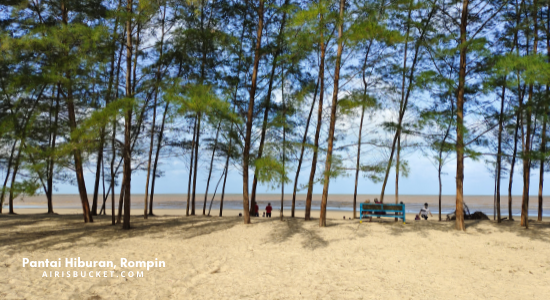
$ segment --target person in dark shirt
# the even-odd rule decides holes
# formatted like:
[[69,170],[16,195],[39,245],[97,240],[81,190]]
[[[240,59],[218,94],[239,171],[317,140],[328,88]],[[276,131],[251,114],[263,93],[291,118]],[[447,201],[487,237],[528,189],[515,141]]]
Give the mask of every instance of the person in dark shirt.
[[255,205],[255,211],[254,215],[255,217],[259,217],[259,207],[257,203]]
[[271,218],[271,214],[272,208],[270,203],[269,202],[266,208],[266,217],[267,217]]

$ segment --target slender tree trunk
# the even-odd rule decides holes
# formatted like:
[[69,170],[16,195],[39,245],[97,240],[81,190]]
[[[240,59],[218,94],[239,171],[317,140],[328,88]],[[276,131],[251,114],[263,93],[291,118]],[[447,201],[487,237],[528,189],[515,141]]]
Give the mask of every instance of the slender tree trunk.
[[161,149],[161,145],[163,137],[163,133],[165,124],[165,121],[169,105],[169,102],[166,102],[164,109],[161,125],[160,131],[158,136],[157,145],[154,164],[153,165],[152,181],[151,188],[151,192],[149,204],[149,215],[153,217],[153,202],[155,185],[156,177],[157,166],[159,157],[159,154]]
[[125,175],[124,170],[122,176],[123,174],[122,182],[119,195],[119,199],[118,212],[117,219],[116,223],[119,224],[122,222],[122,216],[124,200],[125,188],[124,181],[125,183]]
[[364,118],[365,111],[365,107],[363,104],[362,108],[360,122],[358,138],[357,160],[356,161],[355,183],[354,191],[353,206],[353,219],[357,218],[356,214],[357,198],[358,181],[360,169],[360,162],[361,146],[362,130]]
[[[533,93],[533,86],[532,82],[529,86],[528,102],[526,106],[526,127],[525,143],[523,157],[523,181],[524,185],[523,190],[521,217],[521,225],[528,229],[529,205],[529,188],[530,182],[531,156],[531,124]],[[533,0],[533,10],[532,15],[534,27],[534,37],[533,54],[537,55],[538,37],[538,13],[537,0]]]
[[[157,97],[157,93],[155,92],[153,108],[153,118],[150,131],[150,146],[148,154],[148,159],[146,179],[145,189],[144,204],[144,219],[147,219],[148,213],[149,182],[150,178],[151,166],[152,155],[153,151],[154,139],[154,129],[156,122],[156,117]],[[158,80],[157,83],[158,85]]]
[[[353,204],[353,219],[357,218],[356,214],[358,181],[359,177],[360,167],[361,141],[362,137],[362,130],[366,106],[363,103],[362,108],[360,122],[358,138],[358,142],[357,157],[356,165],[355,182]],[[366,78],[366,70],[371,47],[374,40],[371,39],[368,46],[363,64],[362,74],[363,88],[364,86],[363,92],[363,96],[366,97],[368,90],[368,84]]]
[[520,116],[520,111],[519,109],[516,118],[516,124],[514,136],[514,147],[511,164],[510,171],[508,189],[508,215],[509,213],[508,219],[513,222],[512,207],[512,187],[514,170],[517,153],[518,133],[519,126],[520,122],[519,120]]
[[[325,64],[326,44],[325,44],[323,28],[320,31],[320,38],[319,40],[321,57],[320,55],[319,75],[318,79],[320,83],[319,95],[318,112],[316,129],[314,141],[313,154],[312,162],[308,184],[308,189],[306,198],[305,211],[305,220],[309,221],[310,219],[312,200],[313,187],[317,164],[319,144],[319,140],[322,123],[323,106],[324,90],[324,74]],[[320,14],[320,24],[324,23],[323,22],[323,14]]]
[[190,206],[191,185],[191,183],[193,172],[194,157],[195,149],[195,143],[197,127],[197,122],[198,118],[196,117],[195,119],[193,132],[193,136],[191,148],[191,154],[190,165],[188,183],[187,201],[186,210],[186,216],[189,216]]
[[319,83],[319,79],[317,81],[311,106],[306,123],[304,135],[302,140],[300,156],[298,162],[297,170],[295,177],[292,202],[291,213],[291,217],[294,218],[295,216],[295,207],[297,188],[299,175],[303,159],[306,141],[307,141],[307,136],[310,122],[318,91]]
[[442,208],[441,204],[442,192],[442,186],[441,175],[443,163],[443,148],[447,138],[448,138],[452,124],[452,117],[454,114],[454,108],[453,110],[454,105],[452,105],[451,108],[451,119],[449,123],[449,125],[446,131],[439,150],[438,162],[439,162],[438,166],[438,170],[439,192],[438,196],[439,208],[439,221],[442,221],[441,212]]
[[54,214],[53,207],[53,180],[55,160],[54,158],[58,128],[59,112],[59,105],[60,97],[59,86],[57,92],[55,112],[53,129],[51,147],[51,152],[49,160],[48,168],[47,184],[48,188],[47,189],[48,213],[49,214]]
[[91,213],[93,216],[97,216],[98,198],[99,186],[100,182],[101,168],[101,163],[103,159],[103,154],[104,148],[103,150],[104,142],[104,130],[105,132],[104,126],[100,131],[100,140],[97,154],[96,171],[95,176],[94,191],[92,205]]
[[[132,110],[130,107],[126,112],[125,117],[125,129],[124,134],[125,138],[124,145],[124,189],[125,187],[124,196],[124,210],[123,229],[130,229],[131,189],[131,134]],[[133,0],[127,0],[127,11],[129,16],[126,22],[127,39],[126,76],[126,96],[129,98],[133,98],[132,77],[131,78],[133,46],[132,45],[132,29],[131,20]],[[134,76],[134,85],[136,79]]]
[[543,189],[544,173],[544,169],[546,146],[545,147],[546,141],[546,115],[545,113],[543,124],[541,143],[541,154],[543,158],[541,158],[540,163],[539,183],[538,206],[538,216],[537,221],[542,222],[543,209],[542,204],[543,206]]
[[224,174],[225,170],[224,170],[221,175],[215,188],[214,193],[211,200],[209,207],[209,210],[207,215],[210,216],[212,206],[217,190],[222,179],[223,177],[224,179]]
[[457,160],[456,191],[456,230],[465,231],[463,204],[463,190],[464,168],[464,123],[463,119],[464,111],[464,98],[466,74],[466,63],[467,47],[466,45],[468,17],[468,12],[469,0],[463,0],[463,3],[460,27],[460,55],[459,76],[459,80],[457,92],[457,138],[456,142]]
[[326,210],[328,198],[328,193],[332,160],[332,156],[334,137],[336,117],[338,100],[339,82],[341,60],[343,49],[343,29],[345,4],[345,0],[340,0],[338,32],[338,44],[336,60],[335,64],[334,81],[331,112],[330,124],[328,136],[328,144],[325,167],[324,182],[319,223],[320,227],[326,227]]
[[[400,151],[401,145],[400,147],[401,141],[401,135],[399,135],[398,138],[397,144],[396,163],[396,168],[395,187],[395,203],[398,204],[399,202],[399,181],[400,161]],[[399,218],[395,218],[394,221],[397,222]],[[395,213],[396,215],[398,214],[396,213]]]
[[160,84],[161,76],[161,64],[163,52],[163,48],[165,29],[166,3],[164,6],[161,29],[160,51],[157,70],[157,78],[155,88],[154,100],[153,109],[153,118],[151,126],[150,137],[150,147],[148,155],[148,162],[147,169],[146,184],[144,202],[144,218],[147,219],[148,213],[147,209],[148,203],[149,182],[150,176],[151,166],[151,162],[153,150],[154,140],[154,128],[156,124],[156,115],[158,92],[158,85]]
[[[498,139],[497,166],[497,171],[496,182],[497,180],[496,189],[496,198],[497,222],[500,223],[501,221],[501,207],[500,194],[501,172],[502,150],[502,134],[504,118],[504,112],[505,92],[506,88],[504,85],[502,89],[501,101],[501,105],[499,119]],[[506,76],[503,81],[506,82]]]
[[19,146],[16,157],[10,185],[9,198],[9,214],[15,214],[13,204],[14,198],[14,190],[15,182],[20,163],[21,152],[23,147],[23,139],[22,139]]
[[205,215],[205,211],[209,186],[210,181],[212,172],[214,159],[216,150],[217,147],[219,134],[221,125],[221,121],[220,121],[217,127],[216,135],[210,164],[209,173],[207,180],[207,184],[205,193],[203,211],[203,215]]
[[282,91],[281,91],[283,114],[283,134],[282,155],[282,163],[283,171],[281,177],[281,197],[280,216],[280,220],[283,221],[283,216],[284,198],[284,194],[285,176],[286,172],[285,167],[285,163],[286,155],[285,157],[286,135],[286,109],[285,105],[284,88],[284,74],[283,76]]
[[[277,38],[277,47],[273,57],[272,66],[269,84],[266,101],[264,113],[264,119],[263,119],[260,143],[257,159],[259,159],[262,157],[264,145],[270,107],[271,97],[277,64],[278,60],[278,56],[280,55],[283,39],[283,34],[286,21],[286,11],[284,11],[279,31]],[[254,173],[252,189],[250,207],[250,212],[251,214],[255,213],[256,198],[257,178],[256,173]],[[288,0],[286,0],[284,5],[286,6],[288,4]]]
[[11,169],[13,161],[13,157],[15,152],[15,150],[17,143],[17,139],[13,144],[12,149],[11,147],[10,158],[9,156],[7,171],[5,179],[3,185],[0,198],[0,213],[2,213],[3,205],[4,207],[5,194],[7,187],[7,183],[9,179],[11,173]]
[[111,139],[111,148],[112,154],[110,166],[111,180],[111,201],[112,221],[112,225],[115,225],[115,176],[114,163],[116,156],[115,140],[116,132],[116,117],[113,121],[113,127]]
[[[112,221],[112,225],[114,225],[118,222],[115,221],[115,183],[116,171],[114,168],[114,164],[116,156],[116,130],[117,120],[115,116],[112,121],[112,125],[113,127],[111,139],[112,155],[110,166],[111,180],[111,201]],[[119,85],[120,75],[122,55],[124,48],[122,44],[119,50],[119,54],[117,66],[116,84],[115,85],[117,88]],[[116,92],[115,94],[117,100],[119,97],[119,90],[120,89],[116,88]],[[120,1],[118,5],[122,5],[122,1]]]
[[[73,151],[74,160],[75,164],[75,171],[81,202],[82,204],[84,223],[93,222],[93,219],[90,213],[90,209],[88,199],[84,178],[83,169],[83,164],[80,149],[76,148]],[[66,71],[66,76],[68,83],[68,90],[66,99],[68,112],[69,121],[69,125],[71,134],[76,131],[76,118],[73,95],[71,73]],[[66,27],[68,23],[68,9],[65,4],[65,2],[61,3],[62,18],[62,22]]]
[[[267,128],[268,119],[270,107],[270,103],[275,73],[276,67],[276,63],[279,52],[277,51],[274,56],[274,60],[273,60],[270,78],[268,90],[266,97],[266,100],[264,113],[261,134],[260,139],[260,143],[258,151],[257,158],[258,159],[262,158],[265,139]],[[253,214],[254,212],[256,201],[256,197],[257,177],[255,172],[254,174],[250,201],[250,214]]]
[[229,162],[232,145],[232,142],[230,137],[229,136],[229,141],[228,154],[226,158],[225,166],[224,170],[225,170],[223,186],[222,187],[222,193],[221,197],[220,206],[219,217],[222,217],[223,211],[223,203],[224,199],[226,182],[227,178]]
[[408,48],[408,44],[410,28],[410,15],[413,3],[411,0],[409,8],[409,22],[407,22],[407,29],[404,60],[404,68],[402,82],[402,89],[397,129],[392,142],[392,146],[388,163],[386,170],[381,192],[380,202],[383,202],[384,198],[385,190],[394,155],[397,141],[401,134],[404,115],[408,106],[408,102],[413,86],[413,80],[416,67],[420,53],[420,48],[423,44],[418,41],[423,41],[424,39],[427,28],[431,23],[430,21],[436,11],[435,7],[430,11],[426,20],[423,20],[424,24],[416,43],[412,64],[410,69],[407,88],[405,93],[405,77]]
[[399,201],[399,192],[398,194],[399,186],[398,184],[399,182],[400,161],[400,151],[401,135],[399,135],[398,138],[397,144],[396,163],[396,170],[395,189],[395,203],[397,204]]
[[259,0],[258,13],[257,39],[254,58],[254,63],[251,80],[250,97],[247,115],[246,132],[243,155],[243,218],[244,224],[250,224],[249,201],[249,185],[248,181],[249,175],[249,160],[251,141],[251,136],[255,96],[257,87],[257,79],[259,66],[259,62],[261,55],[260,51],[261,49],[261,43],[264,21],[264,0]]
[[[545,113],[543,117],[544,118],[543,125],[541,149],[542,153],[542,158],[540,162],[539,187],[538,216],[537,221],[542,222],[543,210],[543,192],[544,170],[544,165],[546,158],[546,130],[548,114],[549,110],[548,101],[548,97],[550,97],[550,87],[547,83],[546,88],[546,98],[543,102],[544,108]],[[548,4],[547,15],[546,33],[547,51],[547,56],[550,60],[550,28],[547,26],[550,26],[550,4]]]
[[193,186],[191,206],[191,215],[195,215],[195,207],[196,201],[195,203],[196,195],[196,183],[197,177],[198,161],[199,151],[198,153],[199,147],[200,133],[200,129],[202,113],[198,112],[198,118],[196,135],[195,146],[194,167],[193,182]]

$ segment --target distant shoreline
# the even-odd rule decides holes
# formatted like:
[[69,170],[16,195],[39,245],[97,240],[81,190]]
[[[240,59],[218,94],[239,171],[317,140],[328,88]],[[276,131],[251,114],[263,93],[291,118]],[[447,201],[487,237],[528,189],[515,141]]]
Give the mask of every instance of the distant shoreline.
[[[432,213],[439,213],[439,195],[399,195],[399,201],[406,203],[406,213],[416,214],[425,203],[429,204]],[[155,194],[154,201],[154,210],[180,210],[186,208],[187,194]],[[473,196],[469,195],[463,198],[469,208],[470,212],[480,211],[489,216],[494,215],[494,196]],[[329,196],[327,209],[331,211],[348,213],[353,211],[353,194],[333,194]],[[29,197],[19,197],[14,200],[14,209],[34,209],[39,210],[48,208],[45,194]],[[53,209],[77,209],[81,207],[79,194],[54,194],[53,201]],[[261,212],[269,201],[276,211],[280,210],[280,194],[257,194],[257,200]],[[235,210],[242,210],[242,194],[226,194],[224,198],[224,209]],[[455,195],[442,195],[441,208],[442,216],[455,211]],[[512,215],[518,217],[521,213],[521,195],[515,195],[512,200]],[[132,194],[132,209],[138,210],[144,206],[144,194]],[[529,215],[533,216],[538,214],[538,196],[530,196]],[[297,194],[295,206],[297,210],[305,209],[305,194]],[[501,215],[508,216],[508,196],[501,196]],[[321,194],[313,194],[312,210],[318,211],[321,203]],[[283,211],[291,211],[292,194],[285,194]],[[202,210],[204,203],[204,194],[196,194],[196,210]],[[362,194],[357,196],[357,206],[368,198],[372,201],[379,196]],[[217,193],[211,206],[213,210],[219,210],[221,197]],[[394,203],[396,195],[386,195],[384,203]],[[550,212],[550,202],[546,201],[543,207],[543,212]],[[210,207],[212,196],[208,195],[206,210]],[[106,202],[106,208],[110,210],[111,197],[109,196]],[[102,206],[102,195],[99,196],[98,212]],[[119,195],[115,195],[115,201],[118,206]],[[92,195],[88,195],[88,199],[91,205]],[[7,209],[7,202],[4,202],[4,209]]]

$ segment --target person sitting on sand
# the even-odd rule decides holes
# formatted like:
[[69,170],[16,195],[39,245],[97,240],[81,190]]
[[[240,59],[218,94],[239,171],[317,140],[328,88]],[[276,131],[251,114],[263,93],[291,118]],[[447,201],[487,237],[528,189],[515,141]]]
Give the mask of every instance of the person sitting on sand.
[[415,216],[415,221],[421,220],[420,219],[420,218],[418,214]]
[[267,217],[271,218],[271,214],[272,208],[270,203],[268,203],[268,204],[265,210],[266,210],[266,217]]
[[267,216],[266,215],[265,211],[264,210],[262,218],[263,217]]
[[426,220],[428,219],[428,212],[432,218],[433,216],[428,207],[428,203],[426,203],[425,202],[424,207],[421,208],[419,213],[422,218]]

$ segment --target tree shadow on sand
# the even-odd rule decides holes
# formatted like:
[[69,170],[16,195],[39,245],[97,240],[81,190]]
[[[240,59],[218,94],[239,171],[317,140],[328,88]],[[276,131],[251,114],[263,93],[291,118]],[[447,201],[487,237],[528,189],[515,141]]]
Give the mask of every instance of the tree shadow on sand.
[[[531,219],[529,223],[530,229],[526,229],[520,226],[520,221],[504,221],[499,224],[494,221],[488,220],[465,220],[466,229],[466,233],[472,233],[484,235],[490,235],[496,233],[501,233],[510,232],[522,237],[526,237],[533,240],[537,240],[550,243],[550,222],[537,222]],[[379,222],[383,225],[388,227],[391,235],[399,236],[405,233],[415,233],[423,237],[428,237],[429,231],[436,231],[445,232],[451,234],[461,234],[455,228],[455,221],[444,221],[440,222],[436,221],[413,221],[406,224],[399,222]]]
[[[274,222],[273,230],[269,235],[269,242],[274,243],[283,243],[295,236],[298,236],[302,238],[301,244],[303,248],[313,250],[320,248],[328,247],[329,242],[324,239],[318,234],[315,231],[315,229],[306,229],[303,224],[307,222],[302,219],[292,218],[287,218],[280,222]],[[314,221],[310,221],[313,223],[318,224]]]
[[121,225],[111,225],[111,216],[96,216],[93,223],[83,224],[81,215],[13,215],[0,217],[0,248],[10,255],[22,249],[29,251],[42,250],[63,250],[75,247],[90,246],[103,248],[113,241],[118,241],[134,237],[147,236],[151,239],[167,238],[184,240],[225,230],[242,223],[242,218],[236,217],[207,217],[199,216],[150,218],[144,221],[143,216],[136,216],[132,218],[132,230],[123,230]]

